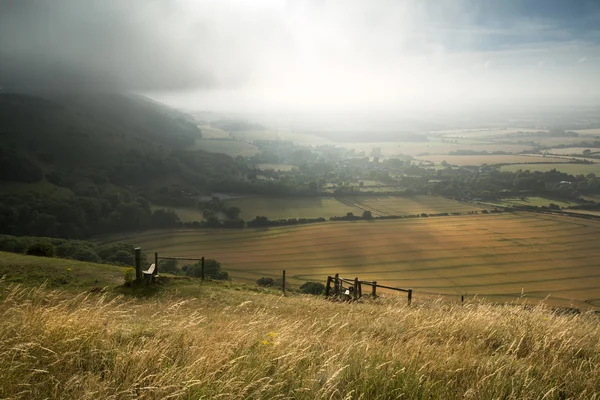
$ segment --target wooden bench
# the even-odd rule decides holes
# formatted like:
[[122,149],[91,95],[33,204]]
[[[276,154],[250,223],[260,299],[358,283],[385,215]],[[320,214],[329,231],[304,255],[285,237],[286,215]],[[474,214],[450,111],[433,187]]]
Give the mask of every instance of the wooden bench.
[[142,272],[145,279],[151,282],[155,274],[156,266],[155,264],[151,264],[147,271],[142,271]]

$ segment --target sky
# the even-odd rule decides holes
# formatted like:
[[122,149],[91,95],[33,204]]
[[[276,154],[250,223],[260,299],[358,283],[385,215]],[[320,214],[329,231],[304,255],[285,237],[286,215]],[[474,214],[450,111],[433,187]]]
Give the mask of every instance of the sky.
[[600,104],[600,0],[364,0],[169,0],[44,0],[0,0],[0,90],[134,91],[187,110],[262,112],[395,112],[415,110],[435,111],[472,108]]

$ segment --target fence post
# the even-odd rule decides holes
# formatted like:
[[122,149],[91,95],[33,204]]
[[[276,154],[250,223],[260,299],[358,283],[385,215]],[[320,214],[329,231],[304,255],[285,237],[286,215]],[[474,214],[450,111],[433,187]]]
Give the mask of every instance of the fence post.
[[354,283],[353,294],[354,299],[355,301],[358,297],[358,286],[359,284],[358,277],[355,277]]
[[358,284],[358,297],[361,298],[362,296],[362,282],[359,281]]
[[412,297],[412,289],[409,289],[408,292],[408,305],[411,305]]
[[205,259],[203,256],[201,259],[201,280],[204,281],[205,279]]
[[377,297],[376,292],[377,282],[375,281],[373,281],[372,290],[372,297]]
[[461,303],[464,303],[464,295],[461,295]]
[[282,287],[283,293],[285,296],[286,292],[286,272],[287,271],[283,270],[283,274]]
[[334,293],[336,296],[339,295],[339,273],[336,273],[335,276],[335,288]]
[[158,274],[158,254],[159,253],[155,252],[155,267],[153,276],[159,275]]
[[136,279],[139,283],[141,281],[143,277],[142,278],[141,258],[141,248],[137,247],[134,249],[135,263],[136,275]]
[[325,290],[325,296],[326,298],[329,297],[330,293],[330,288],[332,277],[330,276],[327,277],[327,282]]

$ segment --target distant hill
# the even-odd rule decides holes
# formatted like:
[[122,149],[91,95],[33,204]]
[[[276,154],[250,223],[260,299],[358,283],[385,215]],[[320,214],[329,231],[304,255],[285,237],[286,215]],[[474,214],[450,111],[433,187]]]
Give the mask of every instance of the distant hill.
[[3,145],[13,151],[17,151],[35,163],[44,166],[68,167],[103,166],[116,161],[130,149],[137,149],[143,152],[150,152],[167,149],[176,150],[185,148],[194,144],[195,139],[201,138],[201,132],[191,117],[150,100],[140,96],[112,94],[56,96],[45,98],[26,95],[6,94],[0,96],[0,137]]

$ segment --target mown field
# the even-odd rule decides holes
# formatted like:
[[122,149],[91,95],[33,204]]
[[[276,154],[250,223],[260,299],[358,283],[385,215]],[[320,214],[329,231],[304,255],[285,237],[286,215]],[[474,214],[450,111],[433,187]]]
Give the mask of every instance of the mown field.
[[541,164],[515,164],[503,166],[499,170],[504,171],[515,172],[519,170],[525,170],[546,172],[555,169],[558,171],[575,175],[593,173],[599,176],[600,172],[600,163],[590,164],[564,163],[545,163]]
[[476,205],[436,196],[432,196],[418,195],[420,196],[400,197],[396,196],[378,197],[351,197],[339,200],[354,205],[362,210],[370,210],[374,216],[412,215],[425,213],[428,214],[451,213],[453,212],[466,213],[474,211],[481,211],[483,207]]
[[351,204],[346,204],[335,198],[331,197],[314,198],[310,197],[274,198],[272,197],[248,197],[224,200],[227,206],[235,206],[241,209],[240,217],[245,220],[249,220],[253,219],[257,216],[265,216],[270,219],[307,218],[317,218],[319,217],[328,218],[332,216],[341,216],[346,215],[349,211],[359,216],[362,212],[361,209]]
[[203,256],[219,259],[235,280],[252,282],[263,276],[278,277],[285,268],[293,285],[314,280],[324,282],[327,275],[338,273],[347,276],[377,281],[385,284],[413,289],[416,295],[429,294],[481,296],[500,301],[511,299],[524,295],[535,300],[547,299],[552,304],[600,307],[600,273],[597,267],[597,244],[600,239],[600,223],[571,217],[526,213],[496,214],[397,220],[326,223],[295,227],[237,231],[193,231],[141,235],[126,239],[150,252],[157,251],[164,256]]

